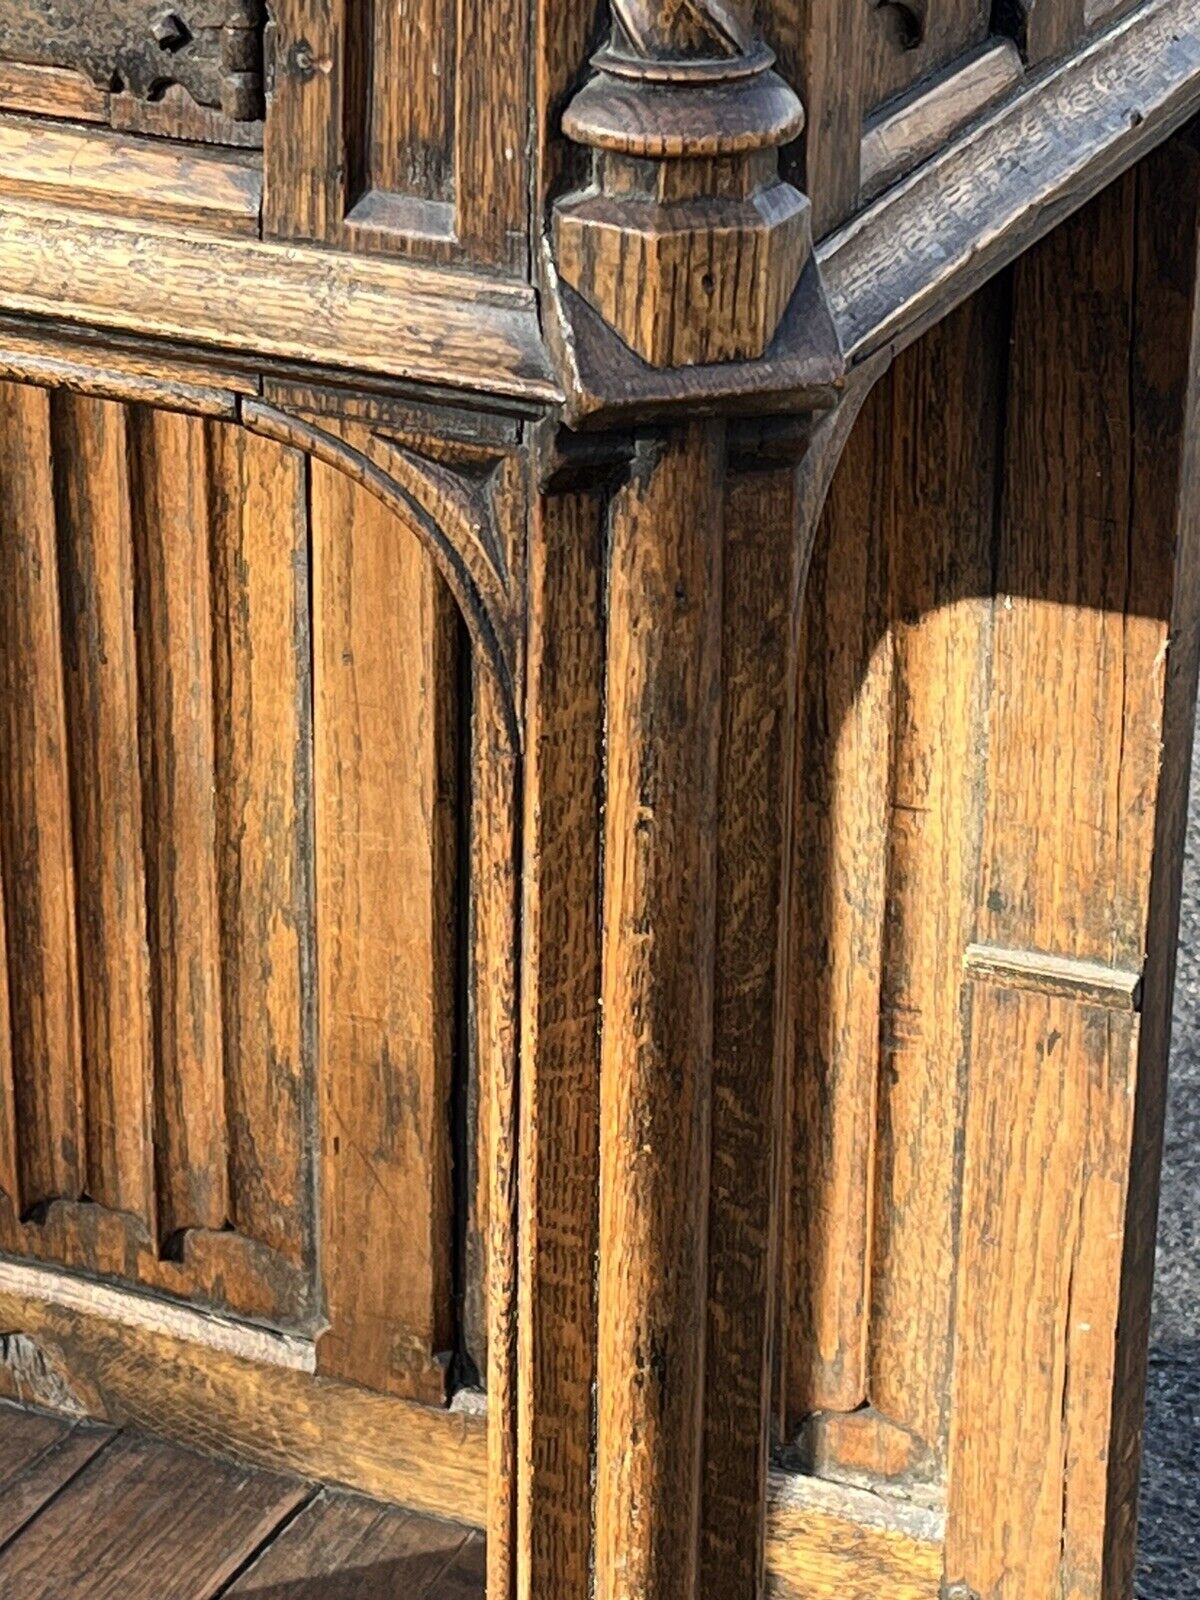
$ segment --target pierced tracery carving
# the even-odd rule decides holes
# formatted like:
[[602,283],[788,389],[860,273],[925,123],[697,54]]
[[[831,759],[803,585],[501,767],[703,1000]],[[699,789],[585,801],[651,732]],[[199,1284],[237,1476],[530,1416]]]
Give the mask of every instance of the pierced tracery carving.
[[82,71],[98,88],[129,93],[141,100],[156,99],[171,86],[180,86],[197,104],[216,108],[233,121],[252,121],[263,114],[263,42],[265,15],[260,0],[106,0],[83,6],[75,0],[0,0],[0,59],[23,64]]

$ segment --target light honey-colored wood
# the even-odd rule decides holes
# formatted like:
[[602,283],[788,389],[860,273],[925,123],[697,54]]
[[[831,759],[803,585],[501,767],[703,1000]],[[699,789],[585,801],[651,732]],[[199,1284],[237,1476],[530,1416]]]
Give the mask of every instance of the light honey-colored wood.
[[436,1402],[445,1394],[444,1354],[451,1348],[449,1082],[452,1025],[455,776],[454,715],[456,630],[448,596],[424,550],[400,530],[382,502],[320,463],[313,472],[317,908],[321,939],[319,1026],[322,1249],[327,1300],[333,1326],[321,1344],[321,1370],[389,1392]]

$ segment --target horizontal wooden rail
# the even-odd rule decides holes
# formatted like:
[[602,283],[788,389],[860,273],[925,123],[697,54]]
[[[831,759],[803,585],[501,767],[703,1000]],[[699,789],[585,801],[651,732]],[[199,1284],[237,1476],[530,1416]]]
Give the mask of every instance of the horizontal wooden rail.
[[855,363],[885,346],[904,347],[1200,109],[1200,38],[1194,0],[1154,0],[1124,17],[1080,53],[1028,85],[819,245],[818,256],[843,350]]

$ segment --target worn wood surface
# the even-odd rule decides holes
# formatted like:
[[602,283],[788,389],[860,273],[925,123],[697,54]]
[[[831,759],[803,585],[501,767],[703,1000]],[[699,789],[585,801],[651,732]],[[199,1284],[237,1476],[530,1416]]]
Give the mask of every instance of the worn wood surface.
[[845,227],[825,239],[818,252],[843,348],[853,361],[893,341],[908,342],[989,277],[1196,112],[1199,97],[1200,44],[1189,0],[1151,0],[994,110],[905,181],[894,186]]
[[43,391],[0,384],[0,585],[0,694],[3,702],[4,758],[0,765],[0,851],[4,864],[12,1080],[18,1129],[15,1206],[21,1213],[61,1195],[75,1198],[85,1190],[87,1161],[79,1037],[75,900],[57,563],[55,558],[49,400]]
[[517,276],[524,272],[527,255],[527,75],[513,69],[512,46],[527,30],[526,0],[466,0],[458,8],[427,0],[402,15],[338,0],[316,14],[297,0],[287,0],[275,9],[275,94],[265,133],[265,230],[267,237],[322,240],[354,251],[404,255],[444,262],[473,261]]
[[55,483],[61,573],[65,678],[70,745],[78,754],[71,764],[73,827],[78,878],[79,950],[83,1067],[87,1096],[88,1189],[99,1204],[140,1217],[151,1232],[156,1227],[152,1095],[154,1068],[149,955],[145,931],[146,897],[141,776],[138,755],[138,666],[134,611],[132,511],[126,461],[130,443],[126,411],[118,405],[59,392],[52,397],[52,415],[61,464]]
[[0,1582],[8,1592],[74,1600],[93,1594],[197,1600],[219,1596],[287,1596],[303,1600],[483,1600],[483,1536],[468,1526],[217,1459],[142,1435],[89,1423],[77,1423],[0,1403]]
[[[1181,490],[1191,469],[1197,260],[1195,151],[1183,146],[1111,190],[1018,268],[1015,285],[1016,338],[1007,405],[1017,425],[1008,449],[997,584],[1014,599],[996,613],[983,867],[976,927],[986,942],[1138,972],[1151,935],[1151,905],[1177,877],[1182,824],[1176,802],[1158,800],[1166,728],[1177,741],[1191,684],[1192,597],[1179,584],[1194,562],[1195,524]],[[971,986],[971,1075],[986,1086],[971,1102],[967,1132],[956,1373],[952,1417],[947,1569],[988,1598],[1055,1585],[1074,1598],[1118,1594],[1130,1571],[1136,1425],[1149,1297],[1146,1243],[1161,1127],[1166,998],[1160,969],[1145,1044],[1140,1015],[1082,987],[1064,991],[1052,961],[1031,961],[1020,985],[997,986],[982,974]],[[1154,927],[1154,964],[1167,960],[1174,933]],[[1130,1192],[1135,1131],[1147,1164]],[[1054,680],[1068,693],[1032,696],[1033,683]],[[1168,692],[1165,666],[1177,640],[1183,648]],[[1038,749],[1036,769],[1017,752]],[[986,1468],[978,1441],[989,1434]]]
[[227,1592],[232,1598],[286,1594],[289,1600],[370,1600],[409,1596],[446,1600],[461,1594],[481,1598],[484,1592],[478,1562],[483,1539],[460,1524],[439,1521],[356,1497],[327,1492],[314,1499],[284,1528]]
[[518,1538],[518,1594],[531,1599],[576,1591],[587,1583],[592,1547],[591,1484],[592,1397],[597,1371],[595,1258],[598,1242],[600,949],[603,639],[601,628],[604,500],[593,491],[545,497],[535,519],[531,569],[535,624],[530,641],[527,732],[522,1057],[526,1079],[521,1131],[521,1443]]
[[227,1466],[155,1441],[128,1436],[114,1440],[84,1467],[68,1494],[52,1499],[20,1539],[0,1553],[0,1584],[33,1600],[49,1600],[84,1591],[97,1596],[126,1596],[145,1586],[149,1568],[158,1595],[186,1600],[216,1595],[272,1530],[303,1502],[307,1490],[301,1484],[250,1469]]
[[444,1355],[452,1348],[449,1104],[453,1014],[454,829],[456,632],[450,601],[427,556],[413,540],[400,537],[385,506],[332,469],[313,467],[314,609],[316,624],[316,790],[317,912],[321,925],[321,1049],[322,1237],[326,1292],[333,1327],[321,1344],[321,1369],[383,1390],[436,1400],[445,1393]]
[[722,591],[722,719],[716,858],[718,897],[716,913],[706,1355],[699,1592],[755,1595],[761,1590],[774,1344],[774,1318],[786,1082],[785,925],[798,615],[813,531],[794,467],[731,473],[725,492]]
[[45,124],[31,126],[27,119],[0,118],[0,193],[58,204],[69,210],[80,208],[120,215],[132,212],[177,225],[198,225],[221,234],[257,236],[262,195],[262,175],[246,156],[191,151],[186,156],[166,145],[150,146],[120,134]]
[[700,1518],[716,897],[715,858],[721,655],[721,437],[717,428],[698,424],[646,453],[614,503],[608,576],[603,1011],[600,1087],[600,1252],[595,1567],[598,1600],[682,1600],[696,1589]]
[[140,1427],[180,1443],[281,1472],[297,1472],[318,1481],[335,1483],[432,1515],[459,1518],[478,1528],[487,1522],[487,1428],[484,1419],[382,1395],[287,1364],[265,1361],[262,1349],[225,1348],[194,1325],[181,1327],[173,1318],[139,1325],[114,1304],[67,1303],[42,1289],[0,1287],[0,1324],[25,1336],[37,1354],[36,1373],[15,1396],[30,1403],[64,1405],[103,1422]]

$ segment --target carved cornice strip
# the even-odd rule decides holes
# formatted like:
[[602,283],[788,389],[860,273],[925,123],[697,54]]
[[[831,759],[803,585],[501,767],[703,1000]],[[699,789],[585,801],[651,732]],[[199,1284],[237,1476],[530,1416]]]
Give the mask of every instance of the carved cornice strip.
[[818,254],[836,327],[848,359],[857,362],[877,349],[904,347],[1200,109],[1200,33],[1196,25],[1196,0],[1150,0],[1045,76],[1031,81],[819,246]]

